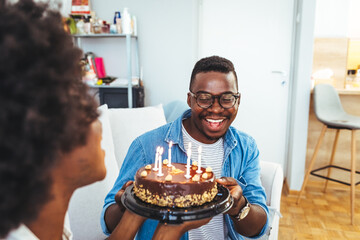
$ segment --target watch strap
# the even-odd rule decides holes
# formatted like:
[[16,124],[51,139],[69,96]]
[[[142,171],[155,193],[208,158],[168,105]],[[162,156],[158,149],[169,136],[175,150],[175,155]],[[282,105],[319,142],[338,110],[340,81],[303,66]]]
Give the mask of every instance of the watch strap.
[[245,200],[245,204],[243,208],[241,208],[238,214],[234,215],[229,215],[234,218],[238,221],[239,221],[245,218],[250,210],[250,204],[245,196],[243,196]]

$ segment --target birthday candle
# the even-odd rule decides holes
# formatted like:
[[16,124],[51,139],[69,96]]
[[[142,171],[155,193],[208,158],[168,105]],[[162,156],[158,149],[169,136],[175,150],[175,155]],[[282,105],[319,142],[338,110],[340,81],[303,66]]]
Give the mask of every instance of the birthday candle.
[[187,167],[186,165],[187,169],[185,177],[188,179],[191,178],[190,171],[190,166],[191,150],[191,142],[189,142],[187,154],[188,155],[187,158],[188,156],[187,161]]
[[169,144],[168,155],[168,162],[167,166],[169,167],[173,166],[171,164],[171,148],[173,144],[171,140]]
[[158,176],[163,176],[164,174],[162,172],[162,164],[163,166],[162,159],[163,149],[161,146],[159,149],[158,160],[159,158],[159,171],[157,175]]
[[200,145],[198,149],[198,168],[196,172],[198,173],[202,173],[201,166],[201,158],[202,146]]
[[155,171],[159,170],[158,169],[157,165],[158,163],[159,149],[161,147],[157,147],[155,157],[155,165],[153,169]]

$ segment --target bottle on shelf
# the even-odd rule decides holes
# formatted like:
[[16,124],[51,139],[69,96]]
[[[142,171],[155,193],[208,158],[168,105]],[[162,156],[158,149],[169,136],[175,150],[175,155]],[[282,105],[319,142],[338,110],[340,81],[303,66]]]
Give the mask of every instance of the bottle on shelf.
[[101,32],[107,34],[105,33],[110,33],[110,26],[106,21],[102,21],[101,30]]
[[84,21],[84,17],[82,17],[76,24],[77,34],[83,34],[85,33],[84,28],[84,23],[85,25]]
[[348,68],[347,73],[345,84],[345,89],[349,89],[353,88],[353,84],[355,79],[356,70],[354,69],[349,69]]
[[91,18],[90,16],[86,16],[84,20],[84,24],[83,29],[84,27],[84,33],[87,34],[91,34],[91,25],[90,18]]
[[111,24],[110,27],[110,33],[113,34],[117,34],[118,33],[117,28],[118,27],[114,24]]
[[132,16],[132,32],[134,36],[137,36],[137,21],[135,16]]
[[356,71],[356,75],[353,81],[353,87],[356,88],[360,88],[360,65],[358,65],[358,69]]
[[121,24],[122,26],[121,19],[121,15],[120,11],[116,11],[115,13],[114,20],[114,25],[115,23],[117,33],[120,34],[122,33],[122,28]]
[[123,15],[121,22],[122,24],[122,33],[125,34],[132,34],[131,27],[131,17],[128,11],[128,8],[124,8],[123,12],[122,16]]
[[92,32],[96,34],[100,34],[102,31],[102,26],[101,22],[102,24],[101,20],[100,20],[96,18],[95,18],[93,22],[92,28]]

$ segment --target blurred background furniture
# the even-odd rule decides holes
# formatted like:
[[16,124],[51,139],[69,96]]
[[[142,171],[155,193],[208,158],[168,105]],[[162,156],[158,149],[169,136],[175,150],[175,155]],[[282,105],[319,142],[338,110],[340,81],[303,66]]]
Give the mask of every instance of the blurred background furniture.
[[[105,196],[112,187],[117,177],[128,148],[133,140],[138,136],[147,131],[154,129],[175,119],[188,107],[186,103],[182,101],[174,101],[163,107],[162,105],[140,108],[116,108],[108,109],[107,105],[100,106],[99,110],[101,114],[100,119],[103,127],[102,140],[102,146],[105,151],[105,163],[107,170],[107,174],[105,179],[101,181],[81,188],[76,190],[70,202],[68,211],[70,220],[70,224],[74,240],[81,240],[85,239],[90,240],[105,239],[107,236],[102,233],[100,222],[100,216],[104,201]],[[277,239],[279,226],[279,221],[280,201],[283,182],[283,171],[280,164],[269,162],[261,161],[261,180],[267,195],[267,203],[270,212],[269,225],[269,229],[262,239]]]
[[[302,187],[297,199],[297,203],[299,203],[306,186],[310,174],[326,179],[324,191],[326,191],[328,180],[333,181],[350,186],[351,188],[351,224],[354,224],[355,189],[355,186],[360,183],[360,182],[356,182],[355,174],[360,174],[360,172],[356,171],[356,130],[360,129],[360,116],[351,115],[345,112],[343,108],[338,94],[335,88],[329,84],[317,84],[314,89],[314,97],[315,113],[318,120],[324,124],[307,171],[305,175]],[[352,134],[351,135],[351,169],[345,168],[340,166],[334,165],[334,159],[340,130],[350,130]],[[336,133],[329,165],[319,168],[313,170],[313,166],[326,131],[328,129],[335,129]],[[331,174],[333,168],[350,172],[350,182],[345,182],[335,178]],[[317,173],[322,170],[326,170],[326,176]]]

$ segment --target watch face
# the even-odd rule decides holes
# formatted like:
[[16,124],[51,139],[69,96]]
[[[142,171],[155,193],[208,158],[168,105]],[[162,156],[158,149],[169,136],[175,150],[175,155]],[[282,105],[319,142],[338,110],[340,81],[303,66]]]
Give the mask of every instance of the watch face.
[[240,220],[241,219],[245,218],[248,214],[250,210],[250,206],[246,205],[248,206],[245,206],[241,212],[240,216]]

